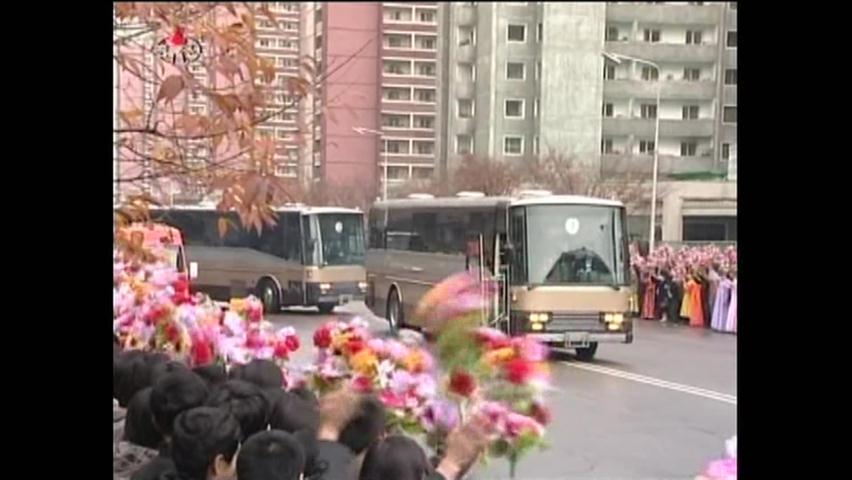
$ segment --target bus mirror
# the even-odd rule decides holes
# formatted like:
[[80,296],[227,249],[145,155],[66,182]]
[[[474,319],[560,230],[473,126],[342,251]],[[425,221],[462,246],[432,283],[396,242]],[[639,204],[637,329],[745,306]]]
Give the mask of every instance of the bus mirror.
[[189,269],[189,275],[190,279],[196,279],[198,276],[198,263],[196,262],[190,262]]

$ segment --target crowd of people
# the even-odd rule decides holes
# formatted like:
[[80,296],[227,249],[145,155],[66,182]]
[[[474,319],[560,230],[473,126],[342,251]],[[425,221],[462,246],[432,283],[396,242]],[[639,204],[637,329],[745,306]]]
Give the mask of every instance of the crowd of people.
[[659,246],[652,252],[643,256],[638,244],[631,245],[631,261],[635,285],[637,310],[642,319],[681,323],[694,327],[710,328],[716,331],[733,333],[737,332],[737,263],[736,248],[732,246],[723,249],[713,245],[676,248],[666,245]]

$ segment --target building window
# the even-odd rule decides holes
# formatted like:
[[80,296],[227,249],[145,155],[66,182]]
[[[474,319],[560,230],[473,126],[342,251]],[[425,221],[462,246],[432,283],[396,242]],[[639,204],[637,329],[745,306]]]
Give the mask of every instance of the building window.
[[435,50],[436,46],[435,42],[436,40],[434,37],[418,36],[416,38],[417,48],[421,50]]
[[540,100],[541,99],[537,98],[534,101],[534,117],[538,117],[539,116]]
[[683,79],[687,81],[698,81],[700,78],[700,69],[696,68],[684,68],[683,75]]
[[288,22],[285,25],[285,30],[292,31],[294,31],[298,29],[298,25],[296,23]]
[[406,35],[386,35],[387,42],[387,46],[393,48],[411,48],[411,40],[410,36]]
[[408,75],[411,73],[410,68],[410,63],[406,61],[385,61],[383,67],[384,73],[388,74],[397,75]]
[[723,123],[737,123],[737,106],[723,106]]
[[726,46],[728,48],[737,48],[737,30],[727,31]]
[[605,64],[604,67],[604,79],[607,80],[614,80],[615,78],[615,65]]
[[435,23],[435,16],[434,12],[426,10],[422,10],[417,13],[420,23]]
[[507,118],[524,118],[524,99],[505,99],[504,116]]
[[702,43],[702,31],[691,31],[687,30],[686,33],[686,44],[690,44],[699,45]]
[[601,153],[605,154],[609,154],[613,153],[613,141],[612,139],[604,138],[601,142]]
[[642,69],[641,76],[642,80],[649,81],[654,81],[658,80],[659,76],[659,72],[656,68],[649,66],[643,66]]
[[522,24],[519,25],[515,24],[509,24],[507,28],[507,40],[510,42],[525,42],[526,32],[526,25]]
[[434,117],[430,116],[414,116],[414,128],[423,129],[434,129]]
[[418,102],[429,103],[435,103],[436,99],[436,94],[435,90],[431,89],[415,89],[415,97]]
[[475,65],[467,63],[459,63],[457,66],[457,70],[458,80],[462,82],[474,82],[476,77],[476,72]]
[[513,80],[525,80],[525,64],[522,62],[507,62],[506,67],[506,79]]
[[730,158],[730,150],[731,144],[727,143],[722,143],[721,146],[721,158],[724,160],[729,160]]
[[388,166],[388,180],[405,180],[409,178],[409,166]]
[[654,153],[655,145],[654,141],[645,140],[641,140],[639,144],[639,150],[641,154],[650,154]]
[[411,99],[410,94],[410,90],[407,88],[383,88],[383,97],[385,100],[396,101],[408,101]]
[[419,76],[428,77],[435,77],[435,64],[433,63],[420,62],[416,62],[416,69]]
[[695,156],[697,149],[697,142],[692,140],[688,141],[681,141],[681,156]]
[[456,153],[464,155],[471,154],[473,153],[473,140],[472,136],[468,135],[456,135]]
[[457,116],[460,118],[472,118],[474,115],[474,109],[472,100],[468,99],[457,99]]
[[644,41],[651,43],[656,43],[660,41],[660,29],[644,29]]
[[504,136],[504,146],[503,151],[504,155],[522,155],[524,152],[524,140],[522,136]]
[[646,119],[652,119],[656,118],[657,114],[657,105],[653,104],[642,104],[640,108],[640,114],[641,118]]
[[533,154],[537,155],[540,153],[539,142],[539,136],[534,136],[533,139]]
[[431,141],[414,141],[415,153],[421,155],[430,155],[434,153],[434,143]]
[[384,142],[387,146],[387,152],[395,154],[409,154],[409,141],[389,140],[391,141]]
[[605,36],[605,40],[608,41],[618,41],[618,39],[619,31],[617,27],[607,27]]
[[476,45],[476,32],[474,28],[464,27],[459,27],[458,33],[459,41],[459,46],[472,45]]
[[543,23],[539,22],[537,26],[537,41],[542,43],[543,39]]
[[398,128],[409,128],[409,117],[406,115],[397,115],[383,114],[382,117],[382,123],[381,121],[383,127]]
[[726,69],[725,72],[725,85],[737,85],[737,69]]
[[611,103],[604,103],[602,107],[602,116],[605,117],[609,118],[613,117],[613,104]]
[[269,47],[269,40],[264,38],[265,39],[260,39],[258,42],[260,47],[265,48]]
[[684,105],[682,109],[682,119],[687,120],[694,120],[698,119],[699,111],[699,105]]
[[535,77],[536,79],[540,79],[542,75],[542,63],[541,61],[537,61],[536,64],[536,73]]

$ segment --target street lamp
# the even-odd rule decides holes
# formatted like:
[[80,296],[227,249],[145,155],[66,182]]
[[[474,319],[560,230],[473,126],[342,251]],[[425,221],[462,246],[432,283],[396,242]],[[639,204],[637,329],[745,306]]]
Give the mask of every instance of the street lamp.
[[649,252],[654,250],[655,244],[657,189],[659,161],[659,137],[661,80],[662,74],[659,65],[650,61],[626,55],[607,52],[602,52],[603,56],[617,64],[621,64],[625,60],[645,64],[652,67],[657,71],[656,92],[655,134],[652,176],[652,192],[650,218]]
[[352,127],[352,130],[360,135],[371,134],[378,136],[384,142],[383,181],[383,200],[387,200],[388,196],[388,141],[384,136],[383,132],[363,127]]

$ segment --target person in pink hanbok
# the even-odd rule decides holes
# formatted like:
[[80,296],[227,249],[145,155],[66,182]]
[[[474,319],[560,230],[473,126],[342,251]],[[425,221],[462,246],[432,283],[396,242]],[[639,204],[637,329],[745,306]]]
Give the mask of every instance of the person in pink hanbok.
[[645,280],[645,287],[642,306],[642,319],[654,319],[656,316],[656,307],[655,303],[656,297],[656,291],[657,281],[651,270],[644,273],[643,276]]
[[731,296],[732,284],[731,280],[725,275],[720,282],[716,294],[712,315],[711,328],[717,331],[726,331],[727,320]]
[[733,275],[731,291],[731,300],[728,307],[728,313],[725,328],[726,331],[736,333],[737,329],[737,280],[735,272]]

